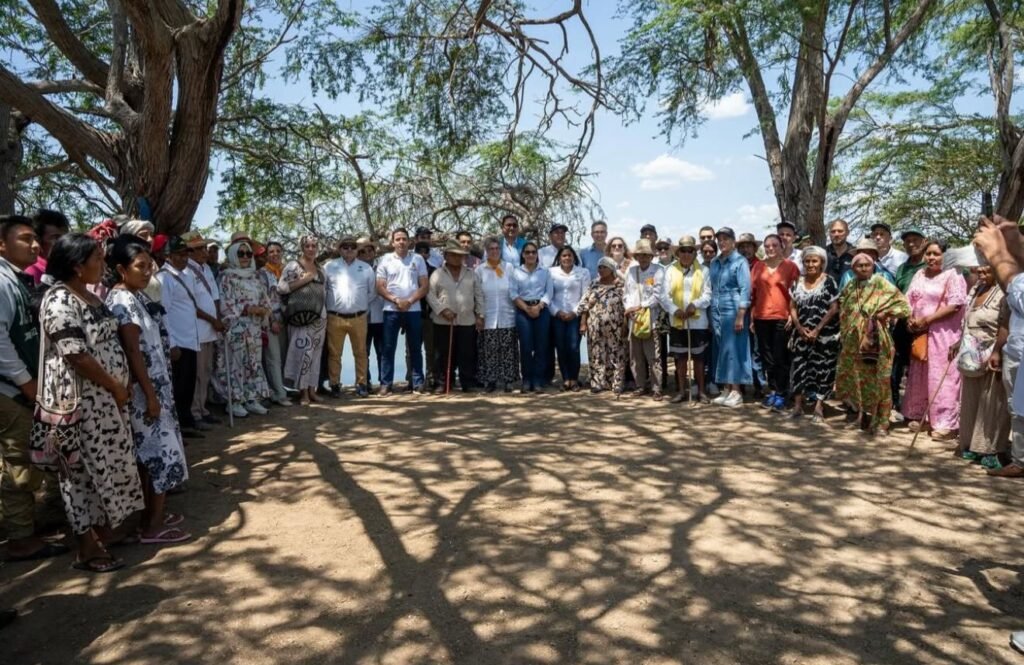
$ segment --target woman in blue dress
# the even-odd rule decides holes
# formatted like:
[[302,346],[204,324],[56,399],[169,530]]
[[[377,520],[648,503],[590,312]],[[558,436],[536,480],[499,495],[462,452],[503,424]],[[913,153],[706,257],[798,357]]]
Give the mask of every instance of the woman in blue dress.
[[709,309],[713,333],[715,382],[723,387],[721,394],[713,403],[735,408],[743,404],[741,386],[753,383],[750,337],[745,318],[751,299],[751,285],[749,267],[746,259],[735,250],[736,240],[734,231],[728,227],[722,227],[716,235],[720,252],[711,262],[712,303]]

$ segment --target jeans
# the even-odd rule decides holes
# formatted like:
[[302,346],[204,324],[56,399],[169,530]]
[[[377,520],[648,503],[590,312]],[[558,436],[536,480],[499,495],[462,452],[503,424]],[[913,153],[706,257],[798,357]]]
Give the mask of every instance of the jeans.
[[524,312],[519,309],[516,313],[516,328],[519,339],[522,382],[525,387],[536,389],[542,387],[547,361],[551,315],[547,308],[543,308],[536,319],[532,319]]
[[569,321],[565,321],[553,316],[551,327],[554,345],[558,359],[558,363],[563,381],[578,381],[581,362],[580,357],[580,345],[579,318],[576,317]]
[[381,364],[381,378],[380,382],[382,386],[392,386],[394,378],[394,359],[400,329],[404,328],[406,333],[406,340],[413,387],[420,387],[424,383],[423,362],[423,323],[421,311],[385,311],[383,326],[383,356]]

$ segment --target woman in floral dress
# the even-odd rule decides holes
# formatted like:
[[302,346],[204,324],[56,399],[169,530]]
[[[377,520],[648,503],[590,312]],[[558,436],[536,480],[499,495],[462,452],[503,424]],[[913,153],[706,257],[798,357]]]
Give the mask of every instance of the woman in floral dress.
[[[285,363],[284,382],[300,392],[300,404],[321,401],[316,395],[326,331],[326,303],[321,306],[320,316],[307,325],[294,325],[288,321],[288,334],[289,342]],[[285,265],[278,286],[279,293],[286,296],[316,280],[322,285],[325,281],[325,274],[316,262],[318,250],[318,239],[307,234],[300,239],[300,258]],[[284,306],[287,312],[287,299]]]
[[134,380],[132,398],[128,405],[135,445],[135,453],[143,483],[146,506],[140,524],[140,541],[146,544],[166,544],[182,542],[190,538],[190,534],[177,526],[184,520],[181,515],[165,512],[166,493],[187,481],[188,472],[175,405],[170,371],[169,346],[158,308],[143,291],[150,282],[154,265],[146,242],[139,237],[121,235],[108,250],[107,264],[119,282],[108,294],[106,303],[118,321],[120,336]]
[[793,327],[791,377],[790,383],[794,402],[792,417],[802,417],[805,399],[811,401],[814,406],[813,424],[824,424],[824,402],[831,393],[836,378],[836,363],[840,348],[838,308],[839,289],[834,279],[825,272],[827,257],[826,251],[817,246],[810,246],[802,251],[804,273],[793,286],[791,291],[790,314]]
[[891,321],[909,316],[910,308],[903,294],[883,277],[874,273],[875,261],[869,254],[856,254],[852,264],[854,278],[843,290],[840,296],[840,339],[842,347],[839,358],[837,377],[837,398],[852,406],[848,422],[858,425],[865,433],[887,435],[892,407],[891,377],[894,349],[892,337],[888,326]]
[[598,263],[598,279],[592,282],[576,309],[580,317],[580,334],[587,335],[591,392],[598,393],[611,388],[617,399],[623,391],[627,358],[625,314],[623,284],[617,277],[617,266],[613,258],[605,256]]
[[262,332],[271,311],[269,297],[257,276],[253,250],[249,241],[236,241],[226,249],[226,266],[220,273],[221,312],[227,329],[218,342],[218,349],[216,370],[219,381],[226,386],[229,377],[233,416],[244,417],[252,413],[262,415],[268,412],[259,402],[270,395],[262,364]]
[[99,243],[85,234],[71,233],[60,238],[51,250],[46,273],[55,284],[43,298],[40,313],[44,339],[42,344],[43,366],[39,379],[38,398],[42,405],[52,407],[61,402],[71,402],[77,392],[80,463],[59,476],[59,485],[69,523],[80,545],[74,567],[89,572],[109,572],[123,567],[123,561],[112,556],[103,545],[116,539],[113,530],[135,512],[144,509],[143,491],[136,465],[131,428],[125,408],[130,398],[128,364],[119,339],[117,320],[110,311],[87,287],[98,283],[104,274],[104,252]]

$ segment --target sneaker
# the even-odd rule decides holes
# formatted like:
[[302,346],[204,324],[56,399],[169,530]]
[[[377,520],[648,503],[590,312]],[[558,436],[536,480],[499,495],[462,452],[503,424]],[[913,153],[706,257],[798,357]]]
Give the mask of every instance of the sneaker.
[[357,397],[363,398],[368,397],[369,393],[367,387],[361,385],[357,387],[355,393]]
[[784,396],[780,394],[776,394],[773,399],[772,410],[775,412],[784,412],[786,404],[786,400]]
[[980,465],[984,468],[992,470],[998,470],[1003,468],[1003,464],[999,460],[998,456],[993,454],[994,455],[987,455],[981,458]]
[[292,406],[292,401],[286,397],[276,397],[272,399],[273,403],[280,406],[288,407]]
[[712,404],[720,406],[725,404],[730,395],[726,393],[721,393],[711,401]]
[[972,463],[982,461],[983,456],[979,454],[969,450],[964,450],[959,455],[962,460]]
[[423,395],[427,394],[425,385],[422,383],[416,385],[412,387],[412,392],[417,395]]
[[732,391],[723,402],[722,405],[731,408],[737,408],[743,405],[743,398],[741,394],[737,391]]
[[895,424],[899,424],[904,422],[905,418],[902,413],[894,409],[891,411],[890,418],[890,423]]
[[386,397],[392,394],[393,390],[391,385],[385,384],[381,384],[378,393],[378,397]]
[[1020,653],[1024,653],[1024,631],[1017,631],[1010,634],[1010,646]]
[[226,412],[228,412],[235,417],[241,418],[246,417],[250,414],[241,404],[237,404],[232,405],[230,409],[226,408]]
[[772,409],[774,406],[776,395],[774,392],[767,395],[761,403],[761,407],[767,409]]
[[243,405],[245,410],[251,413],[262,415],[266,415],[269,411],[259,403],[255,401],[251,401]]

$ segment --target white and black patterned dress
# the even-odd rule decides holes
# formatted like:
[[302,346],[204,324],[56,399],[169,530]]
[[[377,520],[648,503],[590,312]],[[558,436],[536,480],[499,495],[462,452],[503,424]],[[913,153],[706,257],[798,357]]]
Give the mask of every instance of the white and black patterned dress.
[[120,325],[135,325],[140,329],[139,343],[149,377],[157,394],[161,409],[160,416],[152,421],[146,417],[147,401],[141,386],[136,381],[128,407],[134,436],[135,452],[138,462],[145,467],[156,494],[162,494],[182,484],[189,477],[174,400],[166,338],[159,319],[150,314],[148,307],[152,302],[143,292],[133,293],[125,289],[115,288],[108,295],[106,302]]
[[[791,373],[791,389],[793,394],[803,394],[812,400],[826,399],[832,391],[835,381],[838,356],[840,351],[839,320],[837,315],[822,329],[814,343],[809,342],[795,333],[792,338],[793,350]],[[791,288],[792,298],[797,310],[797,315],[801,325],[809,330],[817,327],[839,295],[839,288],[832,276],[826,276],[812,289],[807,289],[802,278]]]
[[75,534],[81,534],[96,526],[108,525],[116,527],[132,514],[144,507],[143,493],[136,465],[131,429],[126,411],[118,408],[112,394],[97,384],[77,374],[65,358],[71,354],[89,354],[114,378],[128,385],[129,368],[119,340],[117,320],[103,303],[92,305],[72,293],[61,283],[48,290],[41,304],[41,322],[50,343],[45,351],[41,385],[41,396],[45,404],[70,398],[76,381],[79,387],[81,416],[81,466],[59,480],[60,489],[69,522]]

